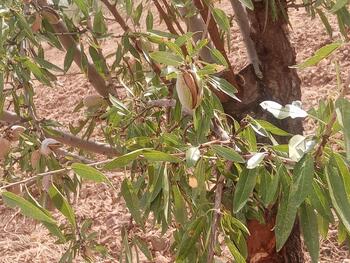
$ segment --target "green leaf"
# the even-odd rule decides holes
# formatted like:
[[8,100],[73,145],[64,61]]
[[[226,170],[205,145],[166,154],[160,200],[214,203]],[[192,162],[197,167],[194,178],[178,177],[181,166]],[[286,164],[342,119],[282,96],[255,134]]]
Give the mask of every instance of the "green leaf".
[[34,61],[40,65],[42,67],[48,70],[52,70],[60,72],[64,71],[59,67],[44,59],[39,57],[34,57]]
[[301,228],[303,233],[304,239],[304,241],[309,252],[313,263],[317,263],[318,262],[319,254],[319,237],[317,221],[317,217],[313,209],[309,204],[305,203],[300,207],[299,213],[300,211],[300,218]]
[[56,208],[67,218],[74,228],[76,228],[76,224],[74,212],[72,208],[68,202],[56,187],[54,184],[52,184],[48,191],[48,193]]
[[232,98],[236,100],[240,101],[235,95],[236,92],[237,94],[237,89],[226,80],[225,79],[214,76],[209,76],[208,79],[208,81],[214,88],[223,92]]
[[21,209],[21,213],[26,216],[34,219],[44,223],[52,224],[56,225],[56,221],[50,216],[48,212],[46,213],[28,201],[21,197],[11,192],[2,192],[2,196],[3,200],[8,206],[13,207],[17,206]]
[[88,16],[89,10],[88,1],[82,0],[73,0],[73,1],[78,7],[82,12],[86,18]]
[[349,199],[346,192],[344,183],[342,178],[337,169],[335,161],[334,161],[333,156],[326,167],[325,172],[326,177],[330,195],[333,206],[338,215],[339,218],[344,225],[348,232],[350,232],[350,204]]
[[176,67],[181,65],[183,61],[181,57],[172,53],[164,51],[156,51],[151,53],[150,52],[150,57],[157,62],[160,63],[170,66],[174,66]]
[[240,211],[244,206],[248,200],[249,197],[251,193],[252,193],[256,183],[256,179],[258,174],[256,169],[243,169],[243,170],[239,176],[239,179],[234,192],[233,203],[233,211],[236,213]]
[[75,52],[76,48],[75,46],[71,46],[67,51],[66,56],[65,54],[64,65],[64,70],[66,73],[69,69],[74,59]]
[[215,152],[215,153],[224,158],[227,160],[240,163],[245,163],[245,161],[241,156],[240,154],[239,154],[231,148],[229,148],[224,146],[216,145],[212,145],[211,147]]
[[216,62],[217,63],[226,66],[224,67],[228,67],[228,64],[225,58],[218,49],[214,48],[212,49],[210,49],[211,54],[214,59]]
[[230,25],[229,20],[224,11],[220,9],[216,8],[215,7],[212,11],[212,13],[216,22],[222,30],[226,32],[229,32],[230,28]]
[[254,5],[252,1],[253,0],[239,0],[244,6],[251,10],[254,10]]
[[330,222],[334,221],[333,215],[331,210],[331,206],[329,202],[327,196],[326,198],[327,193],[320,187],[316,181],[314,181],[313,184],[313,189],[310,193],[309,198],[311,204],[316,210],[319,214]]
[[291,134],[277,127],[269,122],[268,122],[264,120],[255,120],[257,123],[267,131],[273,134],[280,136],[290,136]]
[[121,189],[121,194],[122,194],[128,208],[133,218],[137,224],[143,225],[143,222],[141,217],[139,201],[132,183],[127,179],[126,179],[122,182]]
[[71,167],[75,173],[84,179],[90,180],[94,181],[98,183],[104,182],[110,184],[111,186],[111,182],[109,180],[103,173],[96,169],[85,164],[79,163],[73,163]]
[[25,33],[25,34],[32,43],[37,46],[38,44],[38,43],[35,38],[31,28],[23,15],[19,13],[15,12],[16,20],[18,22],[19,26]]
[[196,243],[205,227],[206,222],[206,218],[203,216],[196,218],[195,221],[190,224],[186,232],[183,236],[183,237],[179,246],[179,249],[177,253],[177,260],[182,261],[180,260],[184,260],[191,251]]
[[152,30],[153,26],[153,15],[151,11],[148,11],[148,13],[146,19],[146,25],[147,31],[148,31]]
[[147,245],[147,243],[138,237],[135,237],[133,241],[134,241],[134,242],[141,251],[146,257],[148,260],[153,261],[153,257],[152,254]]
[[133,9],[133,0],[125,0],[125,4],[126,12],[128,16],[131,16]]
[[341,154],[337,153],[334,152],[333,155],[335,162],[336,160],[338,170],[342,177],[344,182],[345,187],[347,194],[347,195],[350,199],[350,173],[348,165],[345,160],[346,157],[342,156]]
[[174,214],[176,222],[177,222],[182,225],[184,225],[187,220],[187,210],[185,202],[177,185],[174,185],[172,186],[173,196]]
[[336,107],[337,118],[342,128],[344,136],[346,154],[347,156],[347,160],[350,161],[350,101],[344,98],[341,98],[337,100],[335,105]]
[[293,228],[296,215],[298,207],[301,205],[312,190],[312,185],[314,173],[314,165],[312,157],[309,155],[305,155],[296,165],[293,172],[292,181],[289,191],[285,187],[283,190],[283,198],[281,199],[277,214],[275,232],[276,230],[276,248],[278,252],[281,249],[287,240]]
[[293,180],[290,191],[290,201],[294,206],[299,207],[309,194],[312,190],[312,185],[314,174],[314,165],[313,158],[308,154],[303,157],[295,166],[293,172],[292,180]]
[[186,152],[186,162],[188,167],[193,167],[199,159],[200,157],[200,151],[198,147],[190,147]]
[[337,12],[338,11],[342,8],[346,6],[348,4],[348,0],[337,0],[336,3],[335,3],[330,11],[333,13]]
[[176,163],[181,161],[179,158],[171,155],[170,154],[155,150],[144,149],[143,154],[144,157],[149,161],[163,161]]
[[343,44],[339,42],[335,42],[324,46],[316,51],[314,55],[306,60],[300,64],[293,66],[291,66],[291,68],[295,68],[302,69],[318,64],[322,59],[326,58],[342,45]]
[[332,33],[333,31],[331,26],[326,16],[321,9],[317,8],[316,7],[316,11],[325,27],[327,32],[330,37],[332,37]]
[[118,168],[123,167],[127,165],[136,159],[142,154],[144,149],[140,149],[133,151],[126,154],[118,157],[114,159],[105,165],[104,168],[109,170]]
[[108,71],[106,63],[104,57],[102,56],[101,55],[95,47],[91,46],[89,46],[89,53],[98,72],[102,75],[108,74],[107,73]]
[[288,195],[288,193],[284,192],[281,200],[280,200],[277,214],[276,219],[275,233],[276,237],[276,247],[277,251],[280,251],[287,240],[293,228],[297,212],[297,207],[292,204],[289,200]]
[[229,238],[225,237],[225,242],[230,252],[234,258],[236,263],[245,263],[246,261],[245,259],[240,253],[236,246]]
[[107,27],[105,23],[102,10],[98,10],[95,15],[93,23],[93,31],[96,33],[104,35],[107,31]]

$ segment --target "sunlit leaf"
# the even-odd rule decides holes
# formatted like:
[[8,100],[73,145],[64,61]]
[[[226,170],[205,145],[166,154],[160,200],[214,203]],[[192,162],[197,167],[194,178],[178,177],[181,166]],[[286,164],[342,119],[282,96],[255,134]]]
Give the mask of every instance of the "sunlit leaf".
[[224,146],[216,145],[212,145],[211,147],[215,152],[215,153],[224,158],[227,160],[240,163],[244,163],[245,161],[240,154],[239,154],[234,150],[231,148],[226,147]]
[[76,227],[75,215],[73,210],[71,206],[66,199],[60,192],[56,187],[54,184],[52,184],[48,191],[48,193],[55,206],[69,221],[72,225],[74,227]]
[[182,64],[183,61],[181,57],[172,53],[164,51],[155,51],[149,54],[152,59],[159,63],[161,63],[170,66],[174,66],[176,67]]
[[[303,62],[300,64],[291,67],[294,68],[302,69],[313,66],[317,64],[322,60],[326,58],[342,45],[340,42],[336,42],[324,46],[316,51],[314,55],[307,59]],[[340,0],[338,1],[342,1],[344,0]]]
[[41,222],[43,222],[51,224],[56,224],[56,222],[50,215],[49,217],[49,212],[45,213],[37,207],[28,201],[21,197],[11,192],[2,192],[1,194],[4,202],[9,206],[12,207],[18,207],[21,209],[21,213],[26,216],[32,218]]
[[189,167],[190,167],[194,166],[199,159],[200,157],[200,151],[198,147],[190,147],[186,152],[186,162],[188,166]]
[[253,169],[257,167],[264,159],[266,154],[264,153],[255,153],[247,162],[247,169]]

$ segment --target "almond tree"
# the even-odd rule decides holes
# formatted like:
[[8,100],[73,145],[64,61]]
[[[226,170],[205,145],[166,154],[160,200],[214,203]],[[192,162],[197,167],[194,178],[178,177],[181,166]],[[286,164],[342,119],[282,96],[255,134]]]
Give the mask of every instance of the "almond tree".
[[[125,176],[120,190],[135,223],[143,228],[152,218],[163,232],[175,227],[172,252],[177,262],[211,262],[226,249],[237,262],[304,262],[301,241],[301,235],[314,263],[319,261],[319,234],[327,235],[329,224],[334,223],[334,214],[339,220],[338,230],[346,240],[350,229],[349,181],[350,139],[350,103],[345,97],[350,80],[342,84],[338,67],[337,99],[323,101],[307,113],[300,106],[300,81],[296,70],[313,66],[343,45],[350,22],[347,1],[274,1],[230,0],[232,10],[222,10],[217,2],[208,0],[98,1],[29,0],[25,1],[5,0],[0,4],[0,96],[1,122],[0,155],[4,172],[1,189],[2,200],[11,207],[18,206],[24,215],[39,220],[63,244],[69,245],[60,262],[70,262],[80,253],[87,260],[94,261],[93,254],[107,252],[89,234],[90,220],[80,222],[76,217],[69,197],[87,180],[109,184],[112,190],[117,191],[104,172],[127,168],[132,176]],[[85,119],[79,126],[61,127],[53,120],[38,117],[33,99],[38,81],[47,86],[54,86],[58,75],[68,74],[73,61],[96,90],[96,95],[85,96],[74,110],[84,112]],[[331,36],[332,30],[327,18],[336,15],[342,38],[323,47],[303,63],[296,65],[295,52],[288,38],[288,13],[291,8],[305,8],[312,17],[317,16]],[[249,65],[237,72],[229,58],[232,41],[231,24],[239,27]],[[136,248],[151,261],[153,256],[142,237],[134,236],[124,229],[120,237],[123,241],[122,260],[134,263],[132,250]],[[66,52],[63,66],[47,60],[43,43]],[[302,118],[312,118],[317,128],[314,136],[302,136]],[[47,208],[49,201],[68,219],[61,227]],[[106,54],[100,45],[106,39],[116,47],[112,54]],[[105,143],[95,142],[93,134],[103,135]],[[120,35],[110,31],[112,26],[120,28]],[[93,152],[105,158],[98,161]],[[333,139],[340,132],[342,140]],[[18,176],[20,170],[29,176]],[[156,17],[160,19],[160,25],[154,23]],[[33,193],[39,188],[40,196]]]

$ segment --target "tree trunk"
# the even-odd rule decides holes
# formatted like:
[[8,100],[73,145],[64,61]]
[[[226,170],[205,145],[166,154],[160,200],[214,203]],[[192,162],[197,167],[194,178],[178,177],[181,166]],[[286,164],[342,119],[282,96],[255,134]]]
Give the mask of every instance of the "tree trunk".
[[[270,16],[271,8],[269,5],[269,14],[267,17],[265,1],[255,2],[255,7],[254,11],[248,11],[248,15],[251,30],[250,34],[255,46],[260,62],[260,67],[263,74],[263,78],[259,80],[255,75],[252,65],[248,66],[238,74],[240,83],[244,86],[244,96],[241,105],[231,102],[224,104],[226,112],[235,116],[242,117],[246,114],[250,114],[257,118],[265,119],[284,129],[292,133],[302,133],[303,129],[301,120],[294,120],[289,118],[282,121],[277,120],[270,114],[263,111],[259,105],[261,101],[272,100],[284,105],[301,99],[300,79],[294,69],[288,67],[296,64],[295,51],[289,40],[288,33],[288,22],[282,12],[278,12],[278,16],[275,20]],[[266,210],[265,215],[266,224],[262,225],[254,220],[248,222],[248,227],[251,233],[247,241],[248,245],[248,262],[260,263],[287,262],[299,263],[304,261],[300,231],[298,222],[296,222],[290,237],[281,251],[276,252],[276,242],[273,227],[275,226],[276,212],[276,207],[271,210]],[[281,7],[285,5],[285,0],[279,2]],[[284,10],[285,15],[288,10]],[[281,142],[285,142],[282,137]]]

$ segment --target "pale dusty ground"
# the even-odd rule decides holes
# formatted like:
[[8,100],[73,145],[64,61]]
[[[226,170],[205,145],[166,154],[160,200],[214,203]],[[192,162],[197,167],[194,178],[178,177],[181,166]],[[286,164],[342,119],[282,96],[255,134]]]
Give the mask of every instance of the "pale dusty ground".
[[[98,232],[98,241],[107,245],[114,260],[100,260],[95,262],[117,262],[117,258],[120,252],[121,244],[120,231],[122,227],[130,227],[132,232],[138,235],[151,244],[155,258],[155,262],[171,262],[169,247],[171,232],[161,238],[157,231],[149,231],[145,233],[131,225],[130,215],[125,207],[123,200],[118,197],[119,193],[113,191],[105,185],[85,184],[81,191],[80,198],[75,205],[79,222],[88,217],[93,219],[93,229]],[[44,228],[17,214],[13,217],[14,211],[0,205],[0,263],[33,262],[57,262],[64,250],[63,247],[55,245]],[[76,123],[78,119],[82,118],[81,113],[72,113],[73,108],[83,96],[94,92],[91,86],[82,74],[59,77],[59,82],[53,89],[39,85],[36,89],[38,96],[36,100],[39,115],[56,120],[66,126],[71,122]],[[291,32],[291,39],[298,55],[298,63],[310,55],[317,49],[330,41],[319,21],[308,18],[303,11],[295,12],[291,16],[291,22],[294,28]],[[306,108],[316,105],[320,99],[333,94],[336,86],[334,68],[329,59],[321,62],[319,67],[312,68],[299,72],[302,82],[303,102]],[[336,231],[331,229],[329,239],[322,241],[321,262],[341,262],[349,256],[344,247],[338,246],[336,240]],[[237,38],[233,38],[233,45],[231,57],[238,69],[245,64],[245,55],[241,48],[238,52]],[[350,62],[349,58],[350,48],[346,44],[337,54],[343,73],[349,69]],[[58,65],[62,65],[64,53],[56,52],[48,46],[47,53],[48,59]],[[123,173],[110,173],[110,177],[117,189],[119,189]],[[111,43],[104,43],[103,53],[107,54],[113,51],[116,46]],[[78,72],[77,67],[72,67],[71,73]],[[114,27],[113,31],[118,32],[120,28]],[[307,123],[306,128],[310,130],[311,126]],[[75,262],[82,262],[79,258]]]

